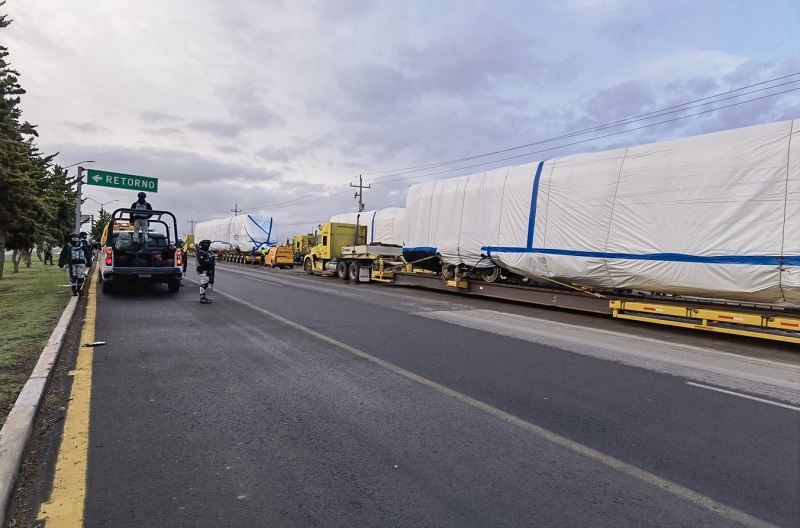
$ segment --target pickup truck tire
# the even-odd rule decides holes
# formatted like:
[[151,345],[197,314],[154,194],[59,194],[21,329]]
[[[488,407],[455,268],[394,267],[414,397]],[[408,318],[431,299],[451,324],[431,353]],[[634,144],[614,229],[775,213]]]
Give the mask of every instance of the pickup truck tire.
[[111,294],[113,290],[113,284],[109,282],[105,281],[101,281],[101,292],[104,294]]
[[354,262],[349,265],[348,272],[348,278],[353,282],[359,282],[359,267],[358,263]]
[[171,293],[175,293],[179,292],[181,284],[179,281],[172,281],[168,283],[167,282],[168,290]]
[[313,263],[311,259],[309,257],[304,263],[304,269],[305,273],[309,275],[313,275]]
[[338,278],[342,280],[348,280],[348,267],[347,262],[341,261],[337,263],[336,271]]

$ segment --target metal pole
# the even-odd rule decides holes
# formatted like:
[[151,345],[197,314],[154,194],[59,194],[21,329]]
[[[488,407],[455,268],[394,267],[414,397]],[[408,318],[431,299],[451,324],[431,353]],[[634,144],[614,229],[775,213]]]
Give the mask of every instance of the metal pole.
[[81,224],[81,215],[82,195],[81,197],[82,189],[82,180],[84,168],[80,166],[78,168],[77,190],[76,193],[75,216],[75,232],[80,232]]

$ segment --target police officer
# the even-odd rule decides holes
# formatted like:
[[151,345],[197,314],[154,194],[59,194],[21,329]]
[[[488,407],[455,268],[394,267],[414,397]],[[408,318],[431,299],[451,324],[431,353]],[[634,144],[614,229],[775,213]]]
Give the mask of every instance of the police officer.
[[43,243],[42,248],[44,252],[44,264],[47,265],[49,260],[49,265],[53,265],[52,251],[52,247],[49,241],[46,238]]
[[62,249],[59,259],[59,267],[63,268],[67,266],[73,296],[81,296],[85,278],[85,272],[87,268],[91,266],[91,250],[81,242],[79,233],[75,232],[70,235],[70,240]]
[[88,249],[91,254],[92,252],[92,247],[90,243],[89,245],[88,238],[88,233],[82,231],[78,234],[80,235],[80,239],[81,245]]
[[210,251],[211,240],[202,240],[197,245],[197,252],[196,256],[197,264],[197,273],[200,274],[200,304],[210,304],[211,300],[206,297],[206,291],[210,285],[214,284],[215,261],[215,257]]
[[152,215],[143,211],[152,211],[152,207],[146,200],[146,193],[142,192],[138,192],[138,200],[132,204],[131,209],[137,210],[131,216],[134,222],[134,232],[133,236],[136,241],[138,233],[138,240],[146,244],[149,237],[148,232],[149,224],[148,220]]

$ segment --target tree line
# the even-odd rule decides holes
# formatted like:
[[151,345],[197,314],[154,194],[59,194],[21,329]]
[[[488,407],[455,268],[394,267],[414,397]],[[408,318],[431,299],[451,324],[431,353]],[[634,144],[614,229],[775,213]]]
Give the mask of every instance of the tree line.
[[[70,177],[65,169],[52,163],[57,153],[48,155],[42,154],[37,147],[35,141],[38,136],[36,126],[22,119],[20,106],[21,96],[26,94],[19,81],[20,74],[11,67],[8,49],[0,44],[0,147],[0,279],[2,279],[6,251],[13,250],[14,273],[23,260],[29,267],[34,246],[41,248],[44,240],[55,246],[63,244],[74,227],[76,191],[77,177]],[[4,13],[0,17],[0,31],[7,27],[12,21]],[[0,4],[0,9],[6,4],[4,0]]]

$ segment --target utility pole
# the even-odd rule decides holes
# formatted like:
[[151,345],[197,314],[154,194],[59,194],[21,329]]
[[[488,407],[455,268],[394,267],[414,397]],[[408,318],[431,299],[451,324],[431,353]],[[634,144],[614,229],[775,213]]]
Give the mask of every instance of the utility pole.
[[75,216],[75,232],[81,232],[81,215],[82,195],[81,197],[82,189],[82,180],[84,168],[79,166],[77,170],[77,188],[76,193]]
[[362,175],[359,175],[359,184],[355,185],[351,183],[350,186],[360,189],[355,193],[354,198],[358,198],[359,202],[359,207],[358,211],[361,212],[364,210],[363,195],[363,189],[367,189],[370,188],[370,185],[364,186],[363,185]]
[[194,220],[193,219],[186,221],[189,222],[191,227],[190,232],[190,234],[194,234],[194,227],[195,223],[198,223]]
[[238,212],[240,212],[242,211],[238,209],[238,204],[235,204],[235,208],[231,210],[231,211],[235,213],[235,216],[238,216]]

